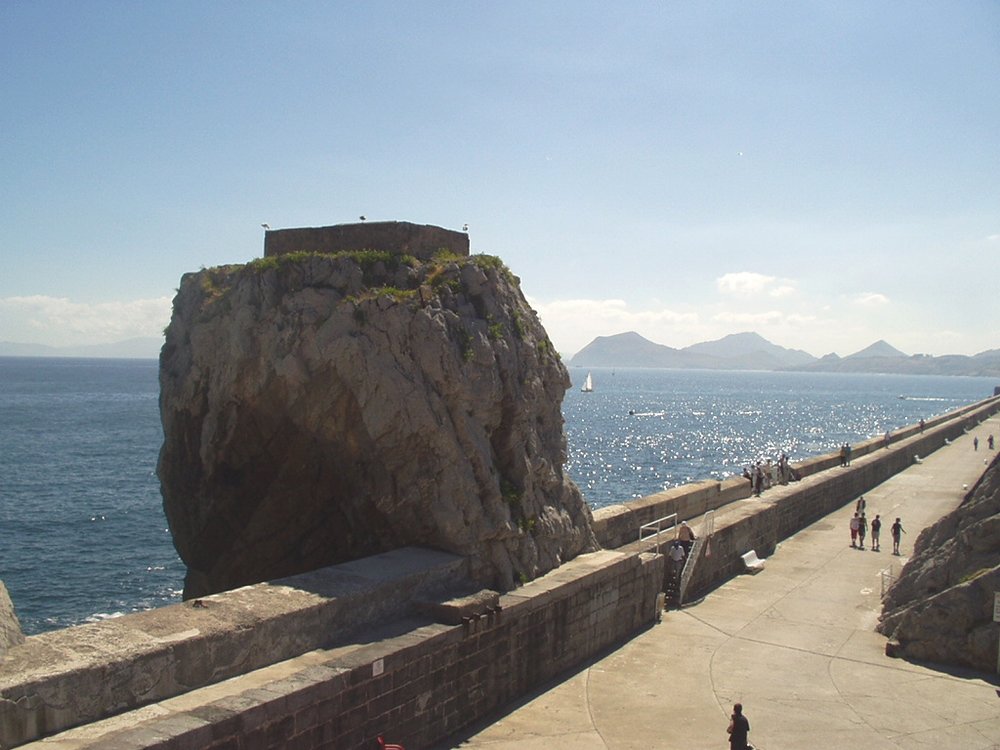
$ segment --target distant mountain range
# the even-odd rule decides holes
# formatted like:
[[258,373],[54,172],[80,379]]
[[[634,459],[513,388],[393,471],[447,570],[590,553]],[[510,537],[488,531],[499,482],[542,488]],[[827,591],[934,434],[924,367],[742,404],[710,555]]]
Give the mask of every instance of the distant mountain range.
[[91,358],[158,359],[163,342],[163,338],[145,337],[147,338],[135,338],[108,344],[83,345],[56,347],[29,343],[0,342],[0,356],[33,357],[68,357]]
[[729,335],[714,341],[699,343],[680,349],[654,343],[634,332],[598,337],[570,359],[569,365],[587,367],[636,367],[678,369],[797,371],[904,374],[1000,376],[1000,349],[985,351],[974,356],[954,355],[941,356],[907,355],[881,340],[843,359],[834,353],[817,358],[801,350],[784,348],[768,341],[758,334],[750,332]]

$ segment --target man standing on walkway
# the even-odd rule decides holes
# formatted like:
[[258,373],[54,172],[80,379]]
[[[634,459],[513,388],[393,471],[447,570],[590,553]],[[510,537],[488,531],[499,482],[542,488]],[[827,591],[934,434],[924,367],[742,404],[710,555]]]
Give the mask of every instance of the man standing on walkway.
[[860,526],[860,520],[858,512],[856,512],[850,521],[851,545],[852,548],[856,547],[856,541]]
[[899,546],[901,535],[902,533],[906,533],[901,524],[901,519],[897,517],[890,529],[893,542],[893,554],[899,555]]
[[880,551],[880,534],[881,524],[880,515],[876,513],[876,516],[871,523],[872,549],[874,551]]
[[730,723],[728,727],[730,750],[747,750],[748,746],[748,734],[750,730],[749,722],[742,712],[742,703],[736,703],[733,708],[733,712]]

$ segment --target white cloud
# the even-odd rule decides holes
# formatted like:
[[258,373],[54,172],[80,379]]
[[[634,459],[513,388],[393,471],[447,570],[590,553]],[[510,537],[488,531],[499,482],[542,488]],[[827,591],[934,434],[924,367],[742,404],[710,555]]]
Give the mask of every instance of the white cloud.
[[990,242],[995,242],[1000,241],[1000,234],[987,235],[986,240]]
[[75,302],[70,299],[43,295],[0,297],[0,339],[28,343],[39,343],[54,346],[107,343],[138,337],[160,336],[170,319],[171,297],[92,303]]
[[889,303],[889,298],[882,294],[871,292],[867,292],[856,295],[852,300],[852,303],[858,306],[871,308],[883,306]]
[[796,292],[795,281],[753,272],[736,272],[726,274],[716,279],[716,288],[721,294],[742,296],[761,295],[766,295],[770,297],[788,297]]
[[775,281],[775,277],[765,275],[753,272],[738,272],[736,273],[728,273],[716,279],[716,286],[718,291],[723,294],[732,294],[743,295],[756,294],[765,290],[769,285]]

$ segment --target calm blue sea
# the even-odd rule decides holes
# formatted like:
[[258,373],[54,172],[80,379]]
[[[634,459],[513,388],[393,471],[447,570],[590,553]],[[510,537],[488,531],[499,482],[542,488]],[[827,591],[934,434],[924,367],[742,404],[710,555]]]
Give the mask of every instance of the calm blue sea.
[[[154,469],[162,437],[158,411],[158,364],[150,360],[0,358],[0,576],[9,590],[25,632],[31,634],[179,601],[184,572],[167,531]],[[646,370],[592,370],[596,390],[585,395],[578,390],[587,370],[571,369],[574,385],[564,400],[569,456],[568,470],[594,508],[687,482],[739,473],[743,465],[785,451],[794,459],[821,453],[992,395],[993,378],[930,377]]]

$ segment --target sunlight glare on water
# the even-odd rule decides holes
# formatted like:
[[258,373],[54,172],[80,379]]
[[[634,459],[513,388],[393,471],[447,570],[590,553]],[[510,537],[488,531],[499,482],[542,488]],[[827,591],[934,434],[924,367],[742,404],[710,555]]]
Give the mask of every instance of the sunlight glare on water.
[[[991,396],[994,379],[986,378],[809,373],[737,372],[624,369],[593,369],[594,392],[581,393],[577,384],[567,392],[563,405],[569,457],[566,469],[593,508],[645,496],[677,485],[708,479],[726,479],[759,460],[777,459],[783,451],[793,461],[833,451],[845,442],[855,443]],[[576,368],[570,371],[574,383],[580,384],[588,371]]]

